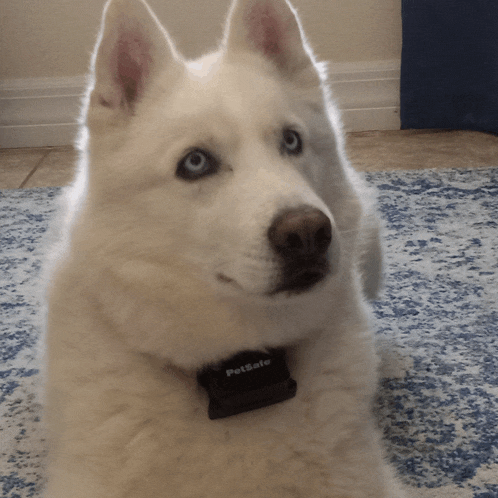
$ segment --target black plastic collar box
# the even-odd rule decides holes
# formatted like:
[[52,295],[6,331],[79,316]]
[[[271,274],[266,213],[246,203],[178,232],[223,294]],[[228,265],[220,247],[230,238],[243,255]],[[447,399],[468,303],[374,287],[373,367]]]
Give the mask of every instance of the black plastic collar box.
[[290,399],[296,395],[297,384],[290,376],[285,359],[285,351],[281,349],[273,349],[268,352],[248,351],[240,353],[221,363],[202,370],[198,375],[198,382],[208,393],[210,400],[208,414],[210,419],[222,418],[264,407]]

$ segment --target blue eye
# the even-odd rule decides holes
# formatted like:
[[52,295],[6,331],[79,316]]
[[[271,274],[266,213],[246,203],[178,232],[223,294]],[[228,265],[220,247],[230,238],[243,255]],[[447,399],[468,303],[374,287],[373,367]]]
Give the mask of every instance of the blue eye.
[[291,129],[284,129],[282,137],[282,151],[290,155],[299,155],[302,151],[302,140],[298,132]]
[[217,160],[212,157],[209,153],[201,149],[195,149],[190,152],[181,160],[179,162],[177,166],[176,175],[181,178],[187,180],[194,180],[217,172],[219,164]]

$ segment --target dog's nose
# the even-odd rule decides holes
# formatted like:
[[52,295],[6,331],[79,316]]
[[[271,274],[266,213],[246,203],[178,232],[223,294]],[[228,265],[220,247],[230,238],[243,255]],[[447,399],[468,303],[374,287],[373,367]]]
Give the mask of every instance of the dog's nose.
[[275,251],[286,259],[304,258],[305,259],[317,258],[324,256],[330,245],[332,238],[332,227],[330,219],[319,209],[308,206],[301,206],[301,207],[287,210],[277,216],[269,228],[268,235],[271,245]]

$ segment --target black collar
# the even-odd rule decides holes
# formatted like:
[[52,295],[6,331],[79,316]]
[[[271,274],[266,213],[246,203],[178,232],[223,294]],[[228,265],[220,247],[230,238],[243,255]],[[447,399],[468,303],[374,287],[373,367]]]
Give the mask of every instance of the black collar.
[[286,363],[285,350],[280,348],[264,351],[243,351],[217,364],[206,367],[199,371],[197,375],[197,381],[207,392],[210,399],[208,415],[211,420],[226,417],[261,408],[290,399],[296,395],[297,383],[291,377]]

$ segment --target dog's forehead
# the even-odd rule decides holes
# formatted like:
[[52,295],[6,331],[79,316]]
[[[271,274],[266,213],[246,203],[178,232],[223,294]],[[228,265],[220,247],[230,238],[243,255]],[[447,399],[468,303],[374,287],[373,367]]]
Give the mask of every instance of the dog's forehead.
[[256,71],[249,65],[242,65],[229,64],[219,59],[212,59],[208,57],[188,64],[180,84],[181,90],[174,95],[173,109],[185,116],[199,117],[203,114],[211,116],[211,119],[222,118],[230,122],[240,122],[242,118],[249,126],[251,121],[260,125],[271,122],[275,117],[289,112],[289,104],[284,94],[284,90],[277,80],[269,74]]

